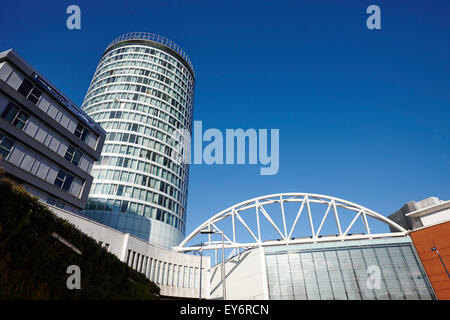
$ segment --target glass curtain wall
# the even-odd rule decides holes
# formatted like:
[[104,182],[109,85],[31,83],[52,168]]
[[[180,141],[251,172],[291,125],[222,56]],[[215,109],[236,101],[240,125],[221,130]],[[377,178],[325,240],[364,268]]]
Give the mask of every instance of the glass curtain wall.
[[341,243],[300,245],[286,247],[266,248],[267,273],[270,299],[323,300],[428,300],[435,298],[425,273],[410,242],[370,240],[342,242]]
[[160,246],[170,248],[178,244],[184,237],[185,233],[188,175],[189,165],[180,161],[179,148],[180,132],[191,132],[195,78],[192,66],[180,49],[176,51],[171,47],[178,48],[169,40],[146,33],[127,34],[113,41],[101,58],[82,106],[83,110],[103,127],[107,133],[101,157],[94,165],[92,172],[94,179],[86,209],[83,214],[92,219]]

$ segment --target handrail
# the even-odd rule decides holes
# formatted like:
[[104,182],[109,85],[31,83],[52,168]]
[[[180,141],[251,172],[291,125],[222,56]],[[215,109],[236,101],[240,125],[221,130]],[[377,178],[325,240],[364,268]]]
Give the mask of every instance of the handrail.
[[163,45],[173,50],[182,57],[189,66],[194,74],[194,68],[192,63],[190,59],[187,54],[183,51],[179,45],[169,39],[159,35],[151,33],[145,32],[130,32],[132,33],[127,33],[116,38],[109,44],[105,52],[111,47],[120,42],[130,40],[149,40]]

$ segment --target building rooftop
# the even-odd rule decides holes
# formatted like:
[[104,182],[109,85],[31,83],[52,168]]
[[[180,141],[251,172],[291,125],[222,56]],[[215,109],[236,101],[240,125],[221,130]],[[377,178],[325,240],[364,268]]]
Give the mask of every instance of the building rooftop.
[[420,228],[429,226],[447,221],[450,221],[450,200],[443,201],[436,197],[429,197],[420,201],[409,201],[398,210],[389,216],[388,218],[398,223],[405,228],[411,230],[415,230]]
[[183,49],[178,45],[174,42],[169,39],[159,35],[151,33],[145,32],[130,32],[132,33],[127,33],[116,38],[109,44],[105,51],[112,47],[118,43],[125,41],[136,40],[146,40],[161,44],[169,48],[179,55],[187,64],[190,68],[195,79],[195,74],[193,65],[190,59]]

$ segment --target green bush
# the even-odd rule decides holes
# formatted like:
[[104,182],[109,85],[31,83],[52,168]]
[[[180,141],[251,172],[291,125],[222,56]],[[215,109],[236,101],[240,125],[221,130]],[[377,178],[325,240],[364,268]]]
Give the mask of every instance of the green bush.
[[[144,276],[129,267],[115,256],[104,249],[94,240],[86,235],[64,220],[57,217],[44,205],[39,202],[38,198],[31,196],[20,186],[6,178],[0,177],[0,299],[64,299],[68,300],[77,299],[159,299],[159,288]],[[66,283],[67,279],[71,274],[66,273],[69,265],[76,265],[80,267],[81,273],[81,289],[68,290]],[[53,231],[82,251],[81,255],[71,249],[52,236]]]

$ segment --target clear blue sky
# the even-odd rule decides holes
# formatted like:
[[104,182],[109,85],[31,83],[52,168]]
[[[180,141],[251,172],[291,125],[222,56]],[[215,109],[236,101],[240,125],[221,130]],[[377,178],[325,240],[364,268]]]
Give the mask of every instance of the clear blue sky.
[[[219,1],[209,0],[157,1],[41,1],[33,2],[18,0],[3,2],[0,14],[0,50],[13,48],[80,106],[103,50],[113,38],[127,32],[145,31],[164,35],[179,44],[190,56],[196,71],[196,87],[194,119],[203,121],[204,128],[280,128],[280,170],[276,176],[259,176],[259,165],[224,166],[192,165],[189,183],[188,216],[187,233],[208,217],[231,205],[256,196],[284,192],[307,192],[331,195],[355,202],[386,215],[400,208],[405,202],[435,196],[450,200],[450,79],[450,38],[449,1],[338,1],[312,0],[302,1]],[[81,7],[81,30],[70,31],[66,27],[66,7],[75,3]],[[381,30],[366,29],[366,8],[372,3],[381,7]]]

